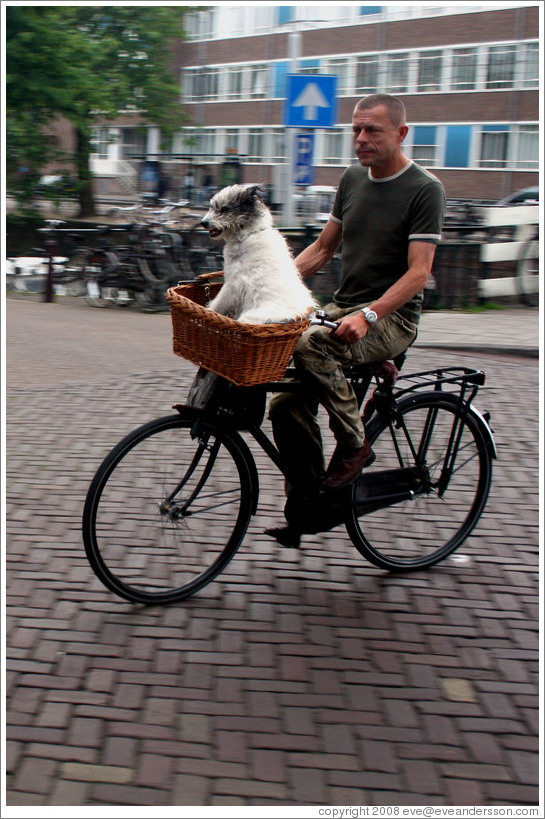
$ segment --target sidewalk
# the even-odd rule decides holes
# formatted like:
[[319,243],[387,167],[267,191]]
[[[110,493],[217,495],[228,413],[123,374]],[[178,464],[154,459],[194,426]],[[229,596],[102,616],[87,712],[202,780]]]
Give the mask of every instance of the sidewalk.
[[540,321],[540,314],[537,309],[527,308],[508,308],[500,310],[491,310],[475,313],[456,311],[425,311],[421,320],[419,332],[415,347],[495,353],[535,358],[539,357]]

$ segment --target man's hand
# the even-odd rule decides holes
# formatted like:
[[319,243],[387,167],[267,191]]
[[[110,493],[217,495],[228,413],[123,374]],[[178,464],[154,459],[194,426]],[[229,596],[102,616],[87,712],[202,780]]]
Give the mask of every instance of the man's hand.
[[369,325],[363,313],[358,313],[347,316],[340,320],[338,328],[330,331],[336,338],[343,341],[348,344],[353,344],[366,336],[369,330]]

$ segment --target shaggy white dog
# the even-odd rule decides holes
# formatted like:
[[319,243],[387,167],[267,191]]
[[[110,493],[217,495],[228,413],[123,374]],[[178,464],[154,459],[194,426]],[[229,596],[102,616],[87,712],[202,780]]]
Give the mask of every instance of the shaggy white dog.
[[220,190],[211,200],[209,209],[201,222],[212,238],[221,238],[225,241],[224,258],[224,283],[218,295],[208,304],[209,308],[224,315],[228,315],[243,323],[282,323],[304,317],[317,306],[310,292],[303,282],[284,238],[273,226],[271,213],[262,200],[259,185],[243,185],[237,184]]

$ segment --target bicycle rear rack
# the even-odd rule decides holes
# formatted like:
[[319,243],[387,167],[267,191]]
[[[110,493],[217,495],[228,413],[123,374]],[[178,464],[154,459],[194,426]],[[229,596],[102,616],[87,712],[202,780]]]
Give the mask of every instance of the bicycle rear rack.
[[[399,376],[394,392],[396,399],[406,394],[423,388],[430,387],[437,391],[441,391],[445,385],[460,385],[463,391],[468,385],[473,385],[477,388],[485,384],[485,373],[477,369],[465,367],[446,367]],[[399,388],[400,382],[408,382],[410,386]]]

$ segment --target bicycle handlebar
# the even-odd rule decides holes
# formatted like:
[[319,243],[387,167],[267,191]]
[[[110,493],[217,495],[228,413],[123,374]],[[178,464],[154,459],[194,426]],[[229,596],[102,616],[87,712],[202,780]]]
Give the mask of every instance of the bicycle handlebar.
[[324,326],[336,330],[340,326],[340,322],[334,322],[327,319],[324,310],[318,310],[310,317],[310,322],[312,326]]

